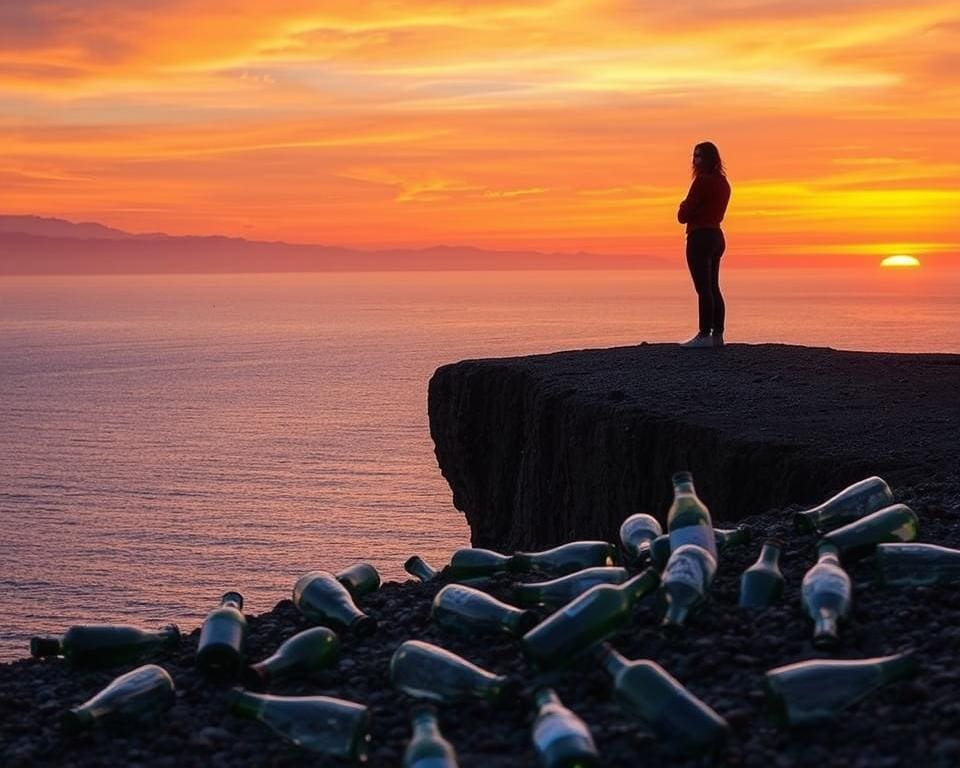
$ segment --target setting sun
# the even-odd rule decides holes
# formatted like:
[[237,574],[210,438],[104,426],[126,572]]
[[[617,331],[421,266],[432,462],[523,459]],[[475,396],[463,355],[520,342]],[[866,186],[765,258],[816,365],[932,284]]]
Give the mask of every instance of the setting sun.
[[884,259],[881,263],[881,267],[916,267],[920,266],[919,260],[912,256],[906,255],[894,255]]

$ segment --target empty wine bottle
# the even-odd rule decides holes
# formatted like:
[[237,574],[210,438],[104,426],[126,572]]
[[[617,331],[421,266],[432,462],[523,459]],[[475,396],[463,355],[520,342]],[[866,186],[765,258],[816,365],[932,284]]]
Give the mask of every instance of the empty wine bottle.
[[605,643],[598,652],[602,665],[612,678],[615,698],[623,707],[643,721],[676,752],[699,754],[719,749],[728,738],[729,724],[710,707],[695,696],[658,664],[650,660],[627,660]]
[[293,603],[309,621],[319,624],[332,625],[334,629],[347,628],[360,636],[370,635],[376,628],[376,620],[362,612],[355,604],[349,592],[331,573],[324,571],[313,571],[301,577],[296,583],[293,590]]
[[517,609],[479,590],[459,584],[448,584],[439,591],[432,602],[431,617],[440,626],[447,630],[463,634],[470,634],[488,632],[505,632],[520,636],[537,624],[538,618],[532,611]]
[[853,560],[872,553],[877,544],[887,542],[910,542],[916,537],[918,529],[918,521],[914,512],[904,504],[895,504],[879,510],[824,535],[820,541],[836,546],[843,560]]
[[856,520],[893,503],[893,495],[888,485],[879,477],[874,476],[860,481],[844,489],[820,505],[794,514],[793,519],[794,524],[798,529],[823,533]]
[[740,585],[739,605],[746,607],[763,607],[768,606],[780,599],[784,586],[784,578],[779,567],[779,559],[783,544],[777,539],[769,539],[764,542],[759,559],[742,574]]
[[673,551],[662,575],[661,592],[666,608],[662,623],[666,627],[678,628],[684,624],[692,611],[704,602],[716,571],[716,560],[708,551],[696,545],[686,544]]
[[626,569],[619,567],[597,567],[586,569],[548,581],[515,585],[513,589],[514,599],[521,605],[529,606],[540,605],[556,608],[566,604],[597,584],[620,584],[627,580],[629,575]]
[[181,637],[178,627],[174,624],[169,624],[159,630],[151,631],[125,625],[79,625],[71,627],[61,636],[34,636],[30,642],[30,653],[36,658],[62,654],[69,663],[77,665],[113,665],[125,663],[137,659],[145,652],[160,647],[174,648],[179,645]]
[[231,677],[238,672],[242,662],[247,631],[247,623],[242,612],[243,598],[238,592],[227,592],[222,596],[220,606],[209,613],[203,623],[197,650],[197,665],[206,673]]
[[780,726],[801,726],[832,720],[843,709],[855,703],[885,684],[913,676],[919,667],[911,651],[890,656],[857,660],[810,660],[776,668],[765,673],[769,712]]
[[368,708],[355,702],[324,696],[290,697],[253,693],[237,688],[231,691],[228,701],[229,708],[236,715],[260,721],[269,727],[278,735],[297,746],[316,753],[359,761],[365,760],[370,738]]
[[453,553],[448,571],[449,576],[454,579],[466,579],[485,576],[507,571],[512,558],[508,556],[487,549],[477,548],[462,548]]
[[93,697],[81,705],[70,709],[61,716],[62,728],[73,733],[90,728],[99,723],[108,724],[127,724],[136,720],[156,716],[171,706],[176,699],[174,682],[168,673],[160,666],[149,664],[140,667],[118,677]]
[[457,768],[458,764],[455,751],[451,743],[444,738],[440,730],[435,708],[427,703],[414,708],[411,713],[413,735],[405,750],[403,758],[403,768]]
[[624,520],[619,529],[619,534],[622,547],[628,559],[633,562],[641,561],[647,558],[652,541],[662,534],[662,528],[659,522],[651,515],[644,513],[637,513]]
[[644,596],[655,590],[659,582],[659,576],[655,569],[650,568],[620,585],[601,584],[591,588],[528,632],[522,639],[522,649],[529,662],[540,671],[549,671],[564,665],[629,623],[633,606]]
[[578,541],[565,544],[540,552],[518,552],[513,555],[509,567],[513,572],[528,572],[535,569],[552,574],[565,574],[591,567],[601,567],[615,565],[616,548],[610,543],[603,541]]
[[649,550],[649,554],[650,564],[659,570],[664,568],[670,557],[671,551],[669,534],[662,534],[652,541]]
[[274,681],[311,674],[315,671],[330,666],[336,659],[339,653],[339,642],[336,634],[327,627],[315,627],[301,632],[288,639],[269,658],[245,668],[241,677],[242,686],[254,691],[265,691],[268,685]]
[[883,584],[895,586],[905,586],[947,584],[954,585],[960,583],[960,550],[930,544],[908,543],[887,543],[877,545],[875,554],[879,580]]
[[835,644],[838,638],[838,622],[846,616],[850,610],[852,589],[851,580],[841,565],[836,547],[828,544],[821,544],[818,550],[818,561],[805,575],[802,582],[801,597],[804,610],[814,622],[814,647],[827,648]]
[[368,563],[361,562],[352,565],[336,573],[335,577],[347,590],[355,601],[365,595],[376,591],[381,586],[381,576],[375,567]]
[[554,691],[548,688],[543,688],[536,691],[534,698],[538,712],[533,724],[532,733],[533,744],[540,763],[543,768],[588,768],[599,764],[599,756],[589,728],[574,712],[564,706]]
[[[742,525],[732,529],[714,528],[715,541],[718,553],[723,553],[727,548],[749,542],[753,536],[750,527]],[[650,552],[651,564],[659,570],[663,569],[668,561],[671,553],[670,538],[669,534],[660,535],[651,543]]]
[[410,696],[448,702],[474,697],[495,701],[507,699],[516,692],[517,686],[509,677],[491,673],[447,650],[422,641],[408,640],[400,645],[391,658],[390,675],[393,685]]
[[423,582],[427,582],[436,577],[437,571],[432,567],[418,555],[413,555],[404,562],[404,566],[405,571]]
[[698,497],[695,491],[691,472],[682,471],[673,474],[674,498],[668,514],[668,526],[671,554],[681,546],[690,544],[698,546],[710,553],[713,557],[717,557],[716,539],[709,511],[706,506]]

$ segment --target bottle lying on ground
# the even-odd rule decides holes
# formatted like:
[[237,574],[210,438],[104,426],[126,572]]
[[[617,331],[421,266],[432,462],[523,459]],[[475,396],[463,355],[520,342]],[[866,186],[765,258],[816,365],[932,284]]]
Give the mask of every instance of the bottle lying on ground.
[[405,561],[403,567],[406,572],[423,582],[427,582],[436,577],[437,571],[432,567],[418,555],[413,555]]
[[455,751],[451,743],[444,738],[440,730],[435,708],[430,705],[419,705],[412,710],[411,714],[413,735],[405,750],[403,758],[403,768],[457,768],[458,764]]
[[339,655],[339,642],[336,634],[327,627],[316,627],[301,632],[288,639],[268,658],[258,663],[248,666],[241,675],[241,681],[244,687],[254,691],[265,691],[271,683],[296,677],[308,676],[318,670],[331,666]]
[[571,662],[579,655],[625,626],[629,623],[634,605],[644,596],[653,592],[659,583],[659,577],[655,569],[650,568],[620,585],[601,584],[591,588],[528,632],[522,639],[523,652],[528,661],[541,672],[550,671]]
[[487,549],[477,548],[463,548],[454,552],[447,572],[452,579],[466,579],[487,576],[507,571],[512,558],[508,556]]
[[844,560],[853,560],[871,554],[878,543],[893,542],[907,542],[915,539],[918,531],[918,520],[914,512],[904,504],[896,504],[875,512],[824,535],[820,541],[835,546]]
[[222,596],[220,606],[209,613],[203,623],[197,649],[197,666],[209,674],[231,677],[238,672],[242,663],[247,630],[247,623],[242,612],[243,598],[239,592],[228,592]]
[[845,525],[893,503],[893,495],[887,483],[879,477],[873,476],[860,481],[844,489],[820,505],[794,514],[793,518],[794,526],[801,530],[817,532],[822,534],[835,528]]
[[[742,525],[732,529],[714,528],[714,536],[718,554],[722,554],[727,548],[750,542],[752,535],[750,527]],[[663,569],[668,561],[671,553],[670,538],[668,533],[656,538],[652,543],[650,549],[650,563],[659,570]]]
[[231,691],[228,701],[229,708],[236,715],[260,721],[269,727],[278,735],[297,746],[310,751],[335,757],[359,761],[365,760],[370,738],[368,708],[355,702],[324,696],[290,697],[252,693],[237,688]]
[[424,698],[444,702],[449,702],[470,698],[481,698],[495,702],[507,699],[516,693],[517,685],[508,677],[491,673],[447,650],[422,641],[408,640],[400,645],[392,656],[390,664],[390,678],[394,687],[416,698]]
[[332,626],[337,629],[346,628],[360,636],[367,636],[376,630],[376,620],[362,612],[355,604],[349,592],[331,573],[324,571],[313,571],[302,576],[296,583],[293,590],[293,603],[308,620],[314,623]]
[[705,504],[700,500],[695,491],[691,472],[682,471],[673,474],[674,498],[667,517],[671,553],[676,551],[679,547],[690,544],[698,546],[710,553],[715,559],[717,555],[716,539],[709,511]]
[[168,673],[161,667],[152,664],[142,666],[118,677],[102,690],[82,705],[72,708],[63,714],[61,722],[64,729],[71,732],[78,732],[100,724],[128,724],[134,721],[157,716],[171,706],[176,699],[174,682]]
[[875,690],[891,682],[913,676],[919,667],[911,651],[891,656],[858,660],[812,660],[779,667],[766,672],[766,683],[769,711],[780,726],[802,726],[833,720],[840,711],[860,700]]
[[518,552],[513,555],[509,567],[512,572],[528,572],[532,570],[539,570],[546,573],[563,575],[587,568],[610,566],[615,565],[616,549],[611,543],[603,541],[578,541],[564,544],[551,549],[539,552]]
[[533,583],[516,584],[513,589],[514,598],[518,604],[526,606],[543,605],[553,608],[561,607],[597,584],[622,584],[629,576],[627,570],[621,567],[597,567],[586,569],[548,581]]
[[522,635],[538,623],[538,618],[532,611],[519,609],[502,602],[487,594],[471,587],[458,584],[448,584],[437,593],[431,607],[431,617],[435,623],[449,631],[468,635],[476,633],[505,632],[515,635]]
[[381,586],[381,577],[376,568],[368,563],[361,562],[350,566],[336,573],[335,577],[347,590],[355,601],[365,595],[376,591]]
[[944,585],[953,585],[960,584],[960,550],[930,544],[910,543],[887,543],[877,545],[875,555],[879,579],[880,583],[893,586]]
[[698,754],[716,750],[723,746],[728,736],[729,724],[710,707],[695,696],[658,664],[650,660],[628,661],[608,644],[604,644],[597,654],[604,668],[612,676],[615,698],[622,706],[652,728],[660,739],[675,751],[690,754]]
[[759,559],[742,574],[740,585],[739,605],[745,607],[763,607],[768,606],[779,600],[784,588],[784,578],[779,567],[779,559],[783,544],[777,539],[769,539],[764,542]]
[[542,768],[589,768],[600,764],[599,756],[589,728],[574,712],[564,706],[554,691],[548,688],[542,688],[535,692],[534,700],[538,710],[532,729],[532,738],[535,751]]
[[838,623],[848,615],[851,605],[852,585],[849,577],[841,565],[836,547],[829,544],[821,544],[818,549],[818,561],[804,576],[801,589],[801,598],[803,607],[808,616],[814,621],[813,645],[819,648],[829,648],[836,644],[838,637]]
[[71,627],[61,636],[34,636],[30,642],[30,653],[36,659],[46,656],[63,655],[68,662],[77,665],[115,665],[129,662],[138,658],[144,653],[160,647],[175,648],[179,645],[181,637],[178,627],[174,624],[169,624],[159,630],[151,631],[125,625],[79,625]]
[[702,604],[705,600],[717,568],[716,559],[706,550],[696,545],[686,544],[674,550],[662,574],[660,593],[666,607],[662,623],[664,627],[678,628],[684,624],[692,612]]
[[621,525],[619,531],[620,542],[628,560],[632,562],[641,562],[649,556],[649,549],[652,541],[662,534],[662,528],[659,522],[652,516],[643,512],[629,516]]

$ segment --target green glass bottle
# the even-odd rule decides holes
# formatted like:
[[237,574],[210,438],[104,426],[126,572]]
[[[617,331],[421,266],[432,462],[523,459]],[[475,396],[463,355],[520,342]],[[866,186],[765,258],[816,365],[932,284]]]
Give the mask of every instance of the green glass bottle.
[[889,543],[877,545],[875,555],[878,574],[880,583],[891,586],[952,585],[960,584],[960,550],[930,544],[908,543]]
[[532,611],[517,609],[479,590],[459,584],[448,584],[439,591],[432,602],[431,617],[435,623],[449,631],[468,635],[487,632],[505,632],[515,635],[522,635],[537,624],[538,618]]
[[312,571],[301,577],[296,583],[293,590],[293,603],[308,620],[316,624],[330,625],[336,629],[347,628],[359,636],[371,635],[376,629],[376,620],[362,612],[355,604],[351,595],[332,573],[325,571]]
[[764,607],[769,606],[780,599],[784,586],[784,578],[779,567],[779,559],[782,549],[782,542],[775,539],[769,539],[764,542],[759,559],[742,574],[740,585],[739,605],[743,607]]
[[137,720],[154,717],[170,707],[175,701],[175,687],[172,678],[162,667],[150,664],[139,667],[118,677],[93,697],[81,705],[70,709],[62,715],[61,722],[63,728],[70,732],[79,732],[100,724],[127,724]]
[[[714,528],[715,541],[718,553],[722,553],[730,547],[750,542],[752,538],[752,533],[749,527],[741,525],[733,529]],[[651,564],[659,570],[663,570],[670,558],[671,550],[669,533],[657,537],[651,544],[650,551]]]
[[330,666],[339,656],[339,642],[336,634],[327,627],[315,627],[298,633],[281,644],[271,656],[260,662],[246,667],[241,676],[243,686],[254,691],[263,692],[274,681],[309,675],[316,671]]
[[691,613],[704,602],[716,571],[717,565],[715,558],[706,550],[696,545],[686,544],[674,550],[662,574],[661,595],[666,607],[662,623],[664,627],[678,628],[684,624]]
[[456,752],[450,742],[445,739],[440,730],[435,708],[430,705],[419,705],[412,710],[411,715],[413,735],[405,750],[403,758],[403,768],[458,768]]
[[61,636],[34,636],[30,642],[30,654],[36,658],[61,655],[70,663],[76,665],[116,665],[133,661],[146,652],[161,647],[174,648],[179,645],[181,637],[178,627],[174,624],[169,624],[157,631],[150,631],[127,625],[79,625],[71,627]]
[[516,584],[513,589],[514,599],[521,605],[528,606],[543,605],[552,608],[561,607],[598,584],[621,584],[629,578],[627,570],[621,567],[597,567],[586,569],[547,581],[534,583]]
[[891,682],[913,676],[919,667],[911,651],[890,656],[857,660],[810,660],[776,668],[765,673],[769,712],[780,726],[802,726],[831,721],[845,708],[862,699],[875,690]]
[[659,576],[655,569],[650,568],[620,585],[601,584],[591,588],[528,632],[522,639],[522,649],[528,661],[538,670],[544,672],[561,667],[629,623],[633,606],[644,596],[654,591],[659,583]]
[[449,576],[454,579],[466,579],[487,576],[497,573],[506,572],[512,559],[511,557],[487,549],[477,548],[462,548],[453,553],[448,570]]
[[668,527],[671,553],[675,551],[681,546],[690,544],[698,546],[710,553],[713,557],[717,557],[716,537],[708,508],[698,497],[695,490],[691,473],[686,471],[673,474],[674,498],[668,514]]
[[509,567],[512,572],[528,572],[532,570],[539,570],[546,573],[563,575],[587,568],[610,566],[615,564],[616,548],[610,543],[603,541],[578,541],[565,544],[540,552],[518,552],[514,554]]
[[844,489],[818,506],[794,514],[793,518],[794,526],[801,530],[823,533],[838,527],[845,525],[893,503],[893,495],[887,483],[879,477],[873,476],[860,481]]
[[411,575],[423,582],[430,581],[437,576],[437,571],[432,567],[418,555],[413,555],[404,562],[404,570]]
[[870,514],[824,535],[820,541],[835,546],[844,560],[853,560],[871,554],[878,543],[893,542],[909,542],[916,538],[918,530],[918,519],[914,512],[904,504],[895,504]]
[[336,573],[335,577],[347,590],[355,601],[365,595],[376,591],[381,586],[381,577],[376,568],[369,563],[359,562],[348,567]]
[[535,692],[534,700],[538,710],[532,729],[532,740],[540,765],[544,768],[589,768],[600,764],[599,756],[589,728],[574,712],[564,706],[554,691],[548,688],[541,688]]
[[370,739],[369,714],[367,707],[352,701],[323,696],[291,697],[253,693],[237,688],[231,691],[228,701],[229,708],[236,715],[260,721],[286,740],[297,746],[312,752],[357,761],[365,761]]
[[507,699],[516,693],[517,685],[508,677],[491,673],[447,650],[422,641],[408,640],[400,645],[391,657],[390,676],[394,687],[416,698],[424,698],[444,702],[451,702],[468,698],[480,698],[495,702]]
[[838,622],[847,616],[851,605],[852,585],[849,577],[841,565],[836,547],[822,543],[818,549],[818,561],[805,575],[802,582],[801,593],[802,605],[807,614],[814,622],[814,646],[820,648],[829,648],[838,641]]
[[209,613],[203,623],[197,650],[197,667],[210,674],[232,677],[238,672],[242,663],[247,630],[247,623],[242,612],[243,598],[238,592],[226,592],[221,599],[220,606]]
[[637,513],[624,520],[619,531],[620,542],[628,560],[635,562],[644,561],[649,555],[649,551],[652,541],[663,533],[660,523],[651,515],[644,513]]
[[729,724],[710,707],[695,696],[658,664],[650,660],[627,660],[606,643],[598,653],[602,664],[613,680],[615,699],[628,711],[652,728],[674,751],[689,754],[700,754],[717,750],[725,743],[729,733]]

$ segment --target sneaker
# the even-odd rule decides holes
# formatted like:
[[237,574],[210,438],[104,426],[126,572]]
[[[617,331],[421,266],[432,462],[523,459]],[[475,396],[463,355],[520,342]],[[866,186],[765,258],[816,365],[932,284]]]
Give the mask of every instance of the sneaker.
[[717,347],[723,347],[724,343],[723,332],[717,333],[716,332],[711,335],[712,346]]
[[686,342],[679,344],[681,348],[689,349],[698,348],[710,348],[714,346],[711,335],[698,334]]

